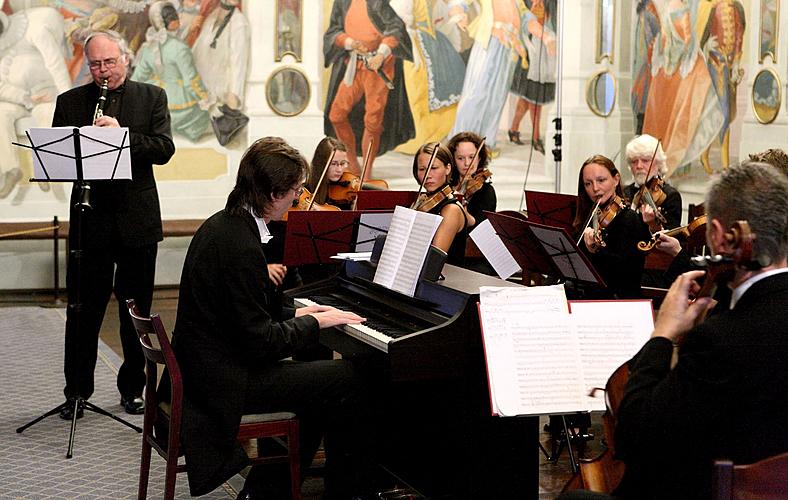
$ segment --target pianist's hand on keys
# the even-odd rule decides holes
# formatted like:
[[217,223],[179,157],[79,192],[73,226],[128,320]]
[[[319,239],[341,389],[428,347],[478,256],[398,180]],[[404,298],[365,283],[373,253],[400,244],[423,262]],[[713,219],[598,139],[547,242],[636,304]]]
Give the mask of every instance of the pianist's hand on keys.
[[313,316],[317,319],[321,329],[347,324],[358,324],[366,321],[366,318],[360,316],[352,312],[343,311],[330,306],[316,305],[311,305],[296,309],[295,316],[298,317],[308,314]]

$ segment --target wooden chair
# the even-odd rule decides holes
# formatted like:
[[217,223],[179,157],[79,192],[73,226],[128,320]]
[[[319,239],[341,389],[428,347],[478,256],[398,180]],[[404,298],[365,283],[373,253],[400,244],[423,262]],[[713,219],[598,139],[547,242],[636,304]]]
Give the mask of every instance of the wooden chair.
[[[165,487],[164,500],[173,500],[177,473],[186,471],[186,463],[178,463],[182,452],[180,448],[180,434],[183,404],[183,389],[181,373],[165,329],[158,314],[152,314],[148,317],[141,316],[132,298],[126,302],[146,359],[146,380],[145,405],[138,500],[146,499],[152,447],[166,462]],[[301,481],[299,447],[299,423],[294,413],[284,412],[243,416],[237,438],[244,446],[253,464],[289,463],[292,495],[293,500],[300,500],[300,485]],[[163,365],[168,370],[171,386],[171,398],[169,402],[159,400],[156,389],[158,365]],[[258,439],[271,438],[287,448],[280,455],[262,455],[257,449]],[[285,444],[281,438],[286,438]]]
[[788,452],[767,458],[755,463],[746,465],[735,465],[729,460],[716,460],[714,463],[712,489],[712,498],[716,500],[775,500],[788,498]]

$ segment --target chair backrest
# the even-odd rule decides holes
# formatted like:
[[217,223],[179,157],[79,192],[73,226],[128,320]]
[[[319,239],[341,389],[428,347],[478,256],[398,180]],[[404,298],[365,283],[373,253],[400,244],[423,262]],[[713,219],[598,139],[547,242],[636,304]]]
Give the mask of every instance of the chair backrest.
[[718,500],[742,499],[773,500],[788,498],[788,452],[767,458],[755,463],[746,465],[735,465],[729,460],[718,460],[714,461],[712,498]]
[[166,331],[158,314],[151,314],[147,317],[140,314],[134,299],[128,299],[127,304],[128,310],[138,336],[146,361],[146,388],[145,395],[146,421],[150,416],[151,422],[155,419],[160,401],[157,395],[157,365],[164,365],[167,370],[170,382],[169,421],[169,436],[179,436],[182,411],[183,389],[181,373],[173,351]]

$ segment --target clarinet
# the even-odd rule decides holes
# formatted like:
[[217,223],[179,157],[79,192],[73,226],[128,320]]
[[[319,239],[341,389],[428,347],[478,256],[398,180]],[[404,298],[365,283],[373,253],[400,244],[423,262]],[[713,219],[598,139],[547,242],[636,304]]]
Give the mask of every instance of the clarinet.
[[95,125],[96,121],[103,116],[103,110],[105,107],[107,98],[108,86],[108,79],[104,79],[102,84],[100,88],[100,93],[99,98],[96,105],[93,118],[93,125]]

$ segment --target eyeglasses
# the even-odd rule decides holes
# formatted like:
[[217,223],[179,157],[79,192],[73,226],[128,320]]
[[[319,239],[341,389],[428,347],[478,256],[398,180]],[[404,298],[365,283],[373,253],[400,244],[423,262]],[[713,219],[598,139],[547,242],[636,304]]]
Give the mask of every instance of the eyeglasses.
[[332,167],[342,166],[343,168],[348,166],[350,161],[344,160],[341,161],[332,161],[330,164],[331,168]]
[[291,189],[297,197],[299,197],[303,194],[304,190],[305,189],[303,185],[300,186],[291,188]]
[[116,58],[109,58],[104,60],[96,61],[89,61],[89,68],[92,70],[101,69],[102,65],[108,69],[113,69],[117,65],[118,59]]

